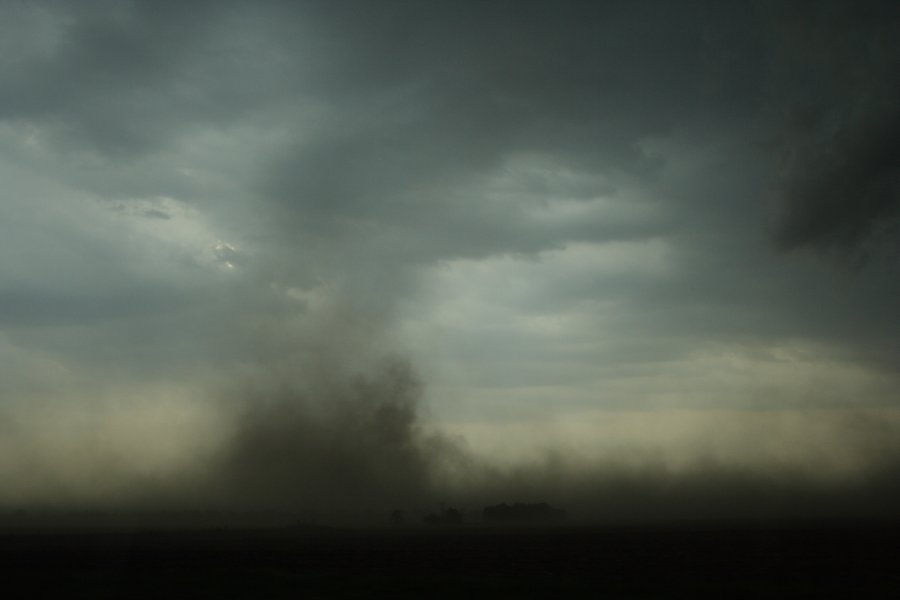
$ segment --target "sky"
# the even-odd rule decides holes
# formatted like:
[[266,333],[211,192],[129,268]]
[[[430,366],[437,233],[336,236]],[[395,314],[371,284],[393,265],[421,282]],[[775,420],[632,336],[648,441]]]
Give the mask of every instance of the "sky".
[[551,500],[581,508],[634,505],[635,490],[666,492],[684,507],[750,506],[762,489],[775,513],[790,499],[803,511],[822,494],[856,510],[887,506],[900,457],[900,88],[900,10],[895,2],[674,2],[400,1],[209,2],[21,0],[0,3],[0,468],[2,506],[236,505],[358,509],[362,496],[373,506],[456,501]]

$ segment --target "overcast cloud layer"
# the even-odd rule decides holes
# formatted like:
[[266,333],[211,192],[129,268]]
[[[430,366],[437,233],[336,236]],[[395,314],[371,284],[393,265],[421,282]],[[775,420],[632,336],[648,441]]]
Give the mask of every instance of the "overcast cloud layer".
[[20,459],[0,461],[4,504],[162,497],[176,487],[183,498],[240,497],[247,503],[330,505],[336,496],[381,489],[378,507],[402,497],[422,502],[469,487],[490,502],[488,483],[534,497],[588,498],[599,471],[617,481],[637,468],[642,486],[682,473],[693,491],[697,481],[755,481],[748,471],[843,485],[895,473],[900,389],[900,86],[900,11],[895,2],[464,2],[61,2],[31,0],[0,4],[0,363],[1,443]]

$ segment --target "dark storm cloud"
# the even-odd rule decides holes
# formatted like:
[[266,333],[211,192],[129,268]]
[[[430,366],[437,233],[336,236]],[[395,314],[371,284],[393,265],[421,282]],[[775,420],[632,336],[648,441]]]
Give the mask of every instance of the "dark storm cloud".
[[776,38],[775,49],[778,65],[777,90],[786,114],[786,152],[781,193],[783,205],[775,240],[787,250],[804,247],[868,254],[876,247],[897,238],[897,212],[900,205],[900,91],[896,77],[900,56],[896,40],[900,34],[900,12],[894,2],[838,3],[799,4],[778,12],[780,39]]
[[[808,148],[795,150],[802,155],[795,158],[795,163],[788,166],[788,181],[784,193],[788,203],[778,233],[778,242],[785,250],[809,245],[826,249],[857,248],[868,239],[883,234],[895,236],[897,211],[900,204],[900,118],[894,101],[889,107],[865,109],[858,122],[845,125],[832,135],[832,139],[823,143],[811,142]],[[900,95],[899,88],[891,96],[895,102]]]
[[[467,185],[489,176],[515,156],[532,154],[562,157],[587,170],[619,170],[650,177],[656,165],[635,145],[643,137],[665,133],[681,121],[701,115],[708,122],[727,117],[736,106],[708,101],[753,76],[718,57],[754,42],[745,35],[724,36],[722,31],[737,33],[741,14],[711,26],[724,15],[715,8],[699,5],[677,10],[666,3],[636,8],[621,4],[570,3],[556,9],[540,2],[517,5],[514,11],[501,4],[467,3],[435,6],[393,1],[372,6],[356,3],[264,4],[256,9],[231,5],[147,3],[97,4],[56,15],[55,39],[8,67],[4,116],[38,123],[45,134],[72,151],[80,141],[111,159],[158,151],[205,125],[226,125],[269,108],[312,103],[329,107],[310,133],[302,118],[289,115],[278,125],[302,140],[267,151],[273,163],[260,177],[259,188],[285,208],[292,228],[317,229],[361,221],[408,231],[455,229],[482,230],[454,248],[443,242],[427,255],[476,255],[507,250],[533,251],[566,240],[567,231],[515,233],[518,208],[492,205]],[[573,232],[572,237],[612,235],[607,232]]]
[[[734,73],[713,63],[723,44],[722,38],[708,35],[710,20],[722,17],[711,7],[676,8],[664,3],[650,8],[574,3],[553,7],[540,3],[517,5],[515,11],[497,4],[467,3],[429,7],[408,3],[388,3],[370,7],[318,4],[313,13],[328,42],[311,91],[333,106],[332,126],[299,135],[303,142],[282,148],[261,183],[261,191],[275,200],[296,227],[327,230],[360,223],[406,232],[426,232],[416,242],[426,259],[485,255],[507,251],[533,252],[574,239],[612,239],[634,235],[625,227],[620,235],[612,228],[541,231],[521,215],[530,206],[524,196],[504,204],[486,195],[483,184],[518,157],[541,156],[589,172],[623,172],[633,177],[652,178],[660,165],[638,147],[643,138],[666,134],[680,122],[702,118],[708,125],[744,110],[743,105],[709,104],[724,89],[754,73]],[[744,47],[754,41],[741,34],[725,45]],[[444,239],[445,231],[462,232],[456,245]],[[730,16],[723,28],[730,32],[739,16]]]
[[[426,6],[408,2],[267,4],[255,9],[227,4],[91,3],[76,10],[51,4],[51,41],[4,66],[6,83],[0,114],[39,123],[56,139],[76,145],[80,139],[107,156],[140,154],[168,144],[205,124],[230,123],[271,107],[312,102],[330,107],[312,131],[297,131],[303,142],[289,142],[268,152],[271,164],[259,177],[259,188],[287,213],[292,228],[333,231],[360,222],[412,232],[454,229],[472,232],[455,248],[438,234],[437,247],[424,253],[425,260],[455,255],[476,256],[505,251],[534,251],[572,239],[617,237],[613,232],[535,231],[519,218],[519,207],[494,206],[466,185],[497,172],[512,157],[530,154],[552,156],[587,170],[623,171],[651,179],[660,165],[638,148],[642,138],[667,135],[673,128],[707,130],[751,115],[767,92],[787,99],[794,127],[788,132],[790,152],[782,187],[785,206],[776,236],[781,247],[855,245],[891,220],[897,195],[896,88],[890,75],[896,60],[891,3],[867,3],[852,10],[842,3],[767,12],[754,5],[726,9],[702,3],[629,5],[570,2],[558,7],[541,4],[466,3]],[[781,83],[768,84],[765,60]],[[299,123],[288,115],[282,125],[289,133]],[[428,234],[411,243],[427,246]]]
[[[202,2],[110,2],[98,1],[69,6],[62,3],[32,2],[5,8],[8,17],[5,28],[16,53],[0,67],[5,84],[0,96],[0,118],[22,120],[40,125],[46,135],[65,152],[94,152],[108,158],[133,158],[166,148],[175,140],[204,124],[228,122],[238,117],[250,103],[261,103],[259,86],[247,85],[257,78],[265,79],[265,68],[252,71],[247,65],[233,62],[241,44],[213,36],[218,23],[229,14],[229,4]],[[26,31],[16,31],[16,25],[39,27],[43,35],[28,40]]]

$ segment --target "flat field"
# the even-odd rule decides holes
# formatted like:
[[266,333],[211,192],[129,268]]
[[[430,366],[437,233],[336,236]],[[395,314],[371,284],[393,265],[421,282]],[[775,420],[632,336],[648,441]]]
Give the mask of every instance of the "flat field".
[[769,525],[683,525],[528,528],[518,527],[404,527],[392,529],[320,528],[95,531],[87,530],[6,531],[0,535],[0,574],[5,597],[18,598],[50,593],[62,598],[169,597],[214,598],[444,597],[745,598],[890,598],[900,593],[900,526],[894,523],[773,524]]

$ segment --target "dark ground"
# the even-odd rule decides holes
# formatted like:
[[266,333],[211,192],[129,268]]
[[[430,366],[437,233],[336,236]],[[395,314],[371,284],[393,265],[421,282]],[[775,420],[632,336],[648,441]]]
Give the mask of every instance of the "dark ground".
[[125,531],[13,531],[0,532],[0,593],[7,598],[22,598],[48,594],[62,598],[155,597],[227,598],[422,597],[768,598],[891,598],[900,595],[900,524],[806,524],[771,525],[513,528],[507,527],[411,527],[373,530],[316,528]]

